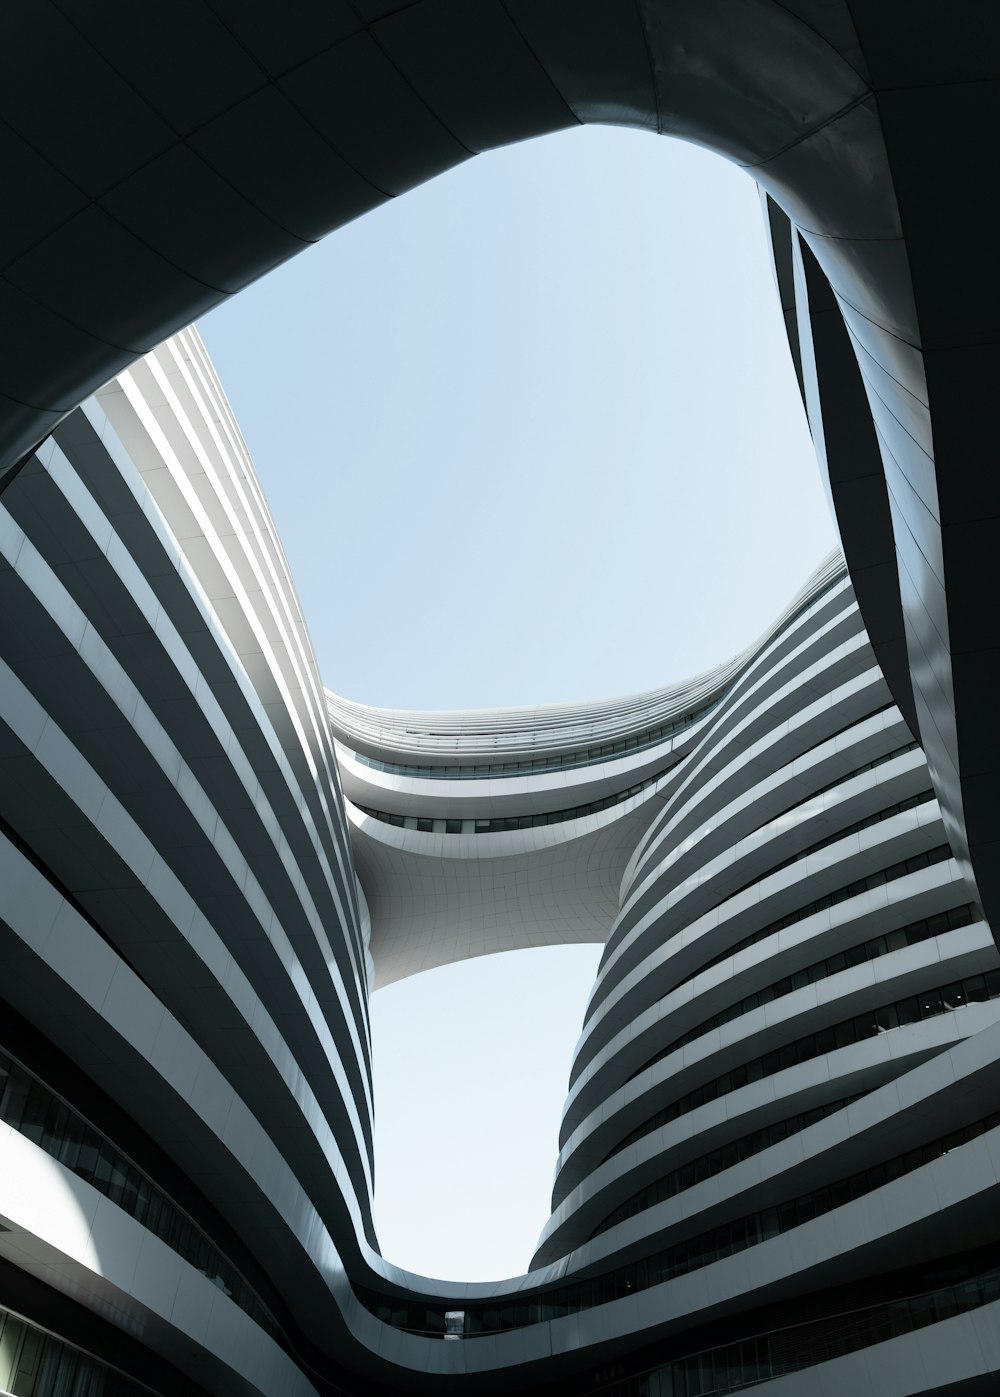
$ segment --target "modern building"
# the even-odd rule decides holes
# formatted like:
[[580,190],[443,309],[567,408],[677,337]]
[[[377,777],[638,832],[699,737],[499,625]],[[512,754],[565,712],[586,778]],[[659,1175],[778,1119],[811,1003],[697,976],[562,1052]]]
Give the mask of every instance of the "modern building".
[[[684,1397],[755,1387],[759,1393],[993,1394],[1000,1383],[999,960],[985,917],[1000,918],[995,652],[997,474],[990,466],[1000,280],[982,189],[991,161],[1000,55],[995,7],[976,0],[888,7],[879,0],[446,1],[135,6],[30,0],[3,18],[0,146],[6,189],[0,330],[0,947],[0,1389],[19,1394],[580,1393]],[[194,331],[165,336],[321,234],[474,153],[581,121],[611,121],[695,140],[746,166],[760,184],[791,352],[844,544],[763,638],[731,664],[680,687],[601,704],[486,714],[411,715],[365,709],[324,692],[284,557],[230,408]],[[491,948],[586,938],[607,942],[570,1080],[552,1212],[528,1275],[493,1285],[448,1285],[405,1273],[380,1256],[374,1230],[368,994],[377,983]]]
[[[689,683],[612,702],[480,713],[412,714],[363,708],[323,691],[284,558],[233,416],[195,331],[185,331],[133,365],[62,422],[10,483],[0,504],[5,1012],[0,1107],[0,1387],[30,1397],[67,1392],[517,1392],[712,1393],[763,1381],[763,1392],[847,1391],[858,1365],[901,1392],[935,1391],[925,1354],[940,1351],[948,1382],[997,1381],[1000,1249],[995,1203],[1000,1163],[1000,959],[969,880],[953,857],[926,763],[876,664],[841,557],[829,558],[764,637],[736,659]],[[452,1285],[405,1273],[380,1256],[374,1229],[368,994],[375,985],[471,954],[582,939],[607,942],[569,1083],[551,1218],[529,1274],[498,1284]]]

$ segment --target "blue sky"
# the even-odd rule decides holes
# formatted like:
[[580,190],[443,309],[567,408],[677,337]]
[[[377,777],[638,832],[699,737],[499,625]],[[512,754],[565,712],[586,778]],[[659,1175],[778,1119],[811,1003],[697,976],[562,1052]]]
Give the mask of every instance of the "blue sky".
[[[598,698],[679,680],[730,657],[768,625],[836,540],[793,376],[767,259],[757,189],[745,174],[698,148],[636,132],[586,127],[482,156],[348,226],[212,313],[199,326],[246,437],[284,542],[326,685],[346,696],[387,707],[471,707]],[[470,1280],[513,1274],[525,1268],[547,1211],[559,1112],[598,948],[584,947],[521,952],[430,973],[381,991],[372,999],[376,1057],[377,1217],[383,1249],[393,1261],[427,1273]]]

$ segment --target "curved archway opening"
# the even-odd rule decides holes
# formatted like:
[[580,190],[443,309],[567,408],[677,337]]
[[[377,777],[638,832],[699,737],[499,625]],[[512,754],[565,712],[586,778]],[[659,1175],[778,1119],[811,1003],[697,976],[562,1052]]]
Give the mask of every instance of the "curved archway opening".
[[[744,647],[770,622],[837,537],[820,484],[769,265],[757,188],[744,173],[702,149],[621,129],[585,127],[521,145],[463,166],[346,228],[215,312],[200,327],[247,437],[283,538],[327,685],[381,706],[459,707],[588,699],[683,679]],[[526,1269],[545,1218],[569,1063],[599,951],[583,945],[490,957],[396,984],[372,1001],[376,1061],[377,1219],[384,1252],[395,1263],[447,1279],[496,1278]]]
[[745,173],[699,148],[622,129],[582,127],[493,153],[458,168],[349,226],[212,313],[200,326],[253,453],[292,564],[326,685],[356,700],[396,707],[468,707],[573,700],[647,688],[710,667],[759,634],[836,539],[821,489],[770,270],[757,190]]

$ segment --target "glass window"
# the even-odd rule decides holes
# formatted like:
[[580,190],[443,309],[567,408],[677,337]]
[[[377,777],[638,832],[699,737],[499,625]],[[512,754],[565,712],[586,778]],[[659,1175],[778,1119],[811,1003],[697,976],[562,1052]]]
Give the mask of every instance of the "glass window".
[[778,1231],[784,1232],[796,1226],[798,1219],[797,1203],[793,1200],[777,1206]]
[[797,1221],[801,1223],[811,1220],[816,1214],[815,1199],[811,1194],[798,1200],[797,1207]]
[[953,984],[945,987],[941,993],[945,1009],[952,1010],[962,1007],[967,1003],[962,982],[956,982]]
[[155,1190],[151,1190],[146,1208],[146,1216],[144,1225],[157,1236],[161,1235],[161,1228],[164,1209],[164,1198]]
[[95,1161],[93,1184],[103,1193],[108,1194],[114,1170],[116,1157],[114,1152],[108,1144],[102,1142]]
[[848,1181],[848,1185],[852,1200],[859,1198],[865,1195],[873,1185],[868,1182],[867,1174],[860,1173],[851,1177]]
[[875,1036],[879,1030],[876,1018],[874,1014],[865,1014],[857,1017],[854,1021],[858,1041],[862,1041],[865,1039]]
[[20,1123],[15,1123],[17,1129],[35,1143],[40,1144],[42,1139],[46,1116],[50,1102],[50,1096],[38,1083],[30,1082],[28,1089],[20,1104]]
[[814,1036],[815,1047],[816,1055],[822,1055],[834,1050],[837,1046],[836,1037],[833,1028],[826,1028],[818,1031]]
[[80,1159],[80,1153],[85,1137],[85,1128],[78,1118],[69,1117],[66,1122],[62,1137],[55,1156],[68,1168],[75,1171]]
[[40,1142],[44,1150],[54,1157],[58,1156],[59,1147],[67,1129],[70,1117],[70,1113],[65,1105],[47,1093],[49,1097],[49,1105],[45,1117],[42,1137]]
[[149,1182],[140,1174],[136,1172],[135,1193],[132,1207],[133,1215],[140,1223],[145,1224],[151,1196],[151,1188]]
[[856,1029],[853,1019],[844,1023],[837,1025],[834,1029],[834,1035],[836,1046],[839,1048],[853,1044],[856,1040]]
[[936,989],[924,992],[920,997],[920,1008],[921,1018],[929,1018],[942,1013],[944,1008],[941,991]]
[[888,1005],[874,1011],[874,1018],[877,1031],[882,1032],[892,1030],[899,1026],[899,1020],[896,1005]]
[[187,1244],[187,1230],[179,1213],[168,1203],[162,1210],[160,1219],[159,1234],[162,1240],[166,1242],[168,1246],[182,1254],[186,1254]]
[[919,1003],[915,996],[907,999],[899,1001],[896,1005],[899,1027],[910,1025],[920,1021],[920,1012]]

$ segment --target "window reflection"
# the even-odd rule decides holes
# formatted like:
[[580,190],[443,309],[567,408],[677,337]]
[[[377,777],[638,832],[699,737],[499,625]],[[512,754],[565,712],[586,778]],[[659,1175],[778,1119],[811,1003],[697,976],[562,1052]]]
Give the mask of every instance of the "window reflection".
[[245,1279],[191,1218],[174,1203],[113,1144],[15,1060],[0,1051],[0,1120],[18,1131],[129,1214],[213,1282],[263,1329],[274,1337],[280,1333],[275,1320]]

